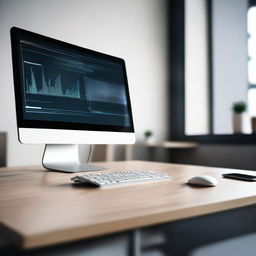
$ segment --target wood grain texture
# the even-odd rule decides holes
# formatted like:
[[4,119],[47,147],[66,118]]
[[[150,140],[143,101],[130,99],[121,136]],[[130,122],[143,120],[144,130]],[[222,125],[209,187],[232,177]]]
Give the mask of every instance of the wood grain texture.
[[[133,185],[125,185],[106,188],[97,188],[72,184],[70,179],[74,174],[47,171],[40,167],[0,168],[0,231],[20,246],[24,248],[32,248],[85,238],[152,225],[203,215],[254,204],[256,203],[256,183],[252,183],[222,178],[221,174],[235,171],[230,169],[168,164],[164,163],[136,161],[129,161],[125,162],[104,162],[104,166],[108,167],[111,171],[148,169],[172,175],[172,180],[144,183]],[[189,178],[201,174],[212,175],[218,179],[219,185],[215,187],[205,188],[198,188],[189,186],[185,183]],[[239,171],[243,173],[252,173],[249,171]]]

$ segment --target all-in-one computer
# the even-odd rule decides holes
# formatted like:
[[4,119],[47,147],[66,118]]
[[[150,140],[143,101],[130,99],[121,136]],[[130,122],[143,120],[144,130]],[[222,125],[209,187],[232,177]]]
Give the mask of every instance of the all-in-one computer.
[[[36,143],[46,144],[42,160],[43,165],[46,169],[69,172],[95,171],[105,169],[79,161],[79,144],[89,145],[82,153],[89,159],[90,152],[90,144],[130,144],[135,142],[135,136],[125,63],[123,59],[83,48],[18,28],[12,27],[11,34],[15,96],[18,133],[20,142],[25,143]],[[71,178],[76,182],[83,182],[87,181],[99,186],[171,178],[167,175],[162,173],[156,173],[146,170],[139,172],[135,171],[80,175]]]
[[[135,142],[135,137],[125,64],[124,60],[119,58],[80,47],[18,28],[14,27],[11,30],[11,36],[15,92],[18,133],[20,142],[27,143],[46,144],[43,159],[43,165],[48,169],[71,172],[102,169],[97,167],[81,163],[78,154],[78,144],[130,144]],[[89,156],[90,147],[87,152]]]

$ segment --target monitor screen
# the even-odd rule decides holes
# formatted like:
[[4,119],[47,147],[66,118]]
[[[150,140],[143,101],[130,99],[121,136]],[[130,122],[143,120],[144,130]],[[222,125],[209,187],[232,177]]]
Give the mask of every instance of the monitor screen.
[[64,129],[98,131],[134,132],[125,63],[122,59],[66,43],[47,37],[17,28],[12,28],[11,32],[12,38],[12,45],[16,107],[18,127],[31,128]]

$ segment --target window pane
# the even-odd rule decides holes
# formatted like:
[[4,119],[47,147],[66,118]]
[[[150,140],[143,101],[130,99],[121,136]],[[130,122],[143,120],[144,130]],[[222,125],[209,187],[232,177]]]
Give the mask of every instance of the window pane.
[[254,34],[255,36],[256,30],[255,32],[256,22],[256,7],[251,7],[248,11],[248,32],[251,36],[252,35]]
[[[254,37],[250,37],[248,40],[248,55],[249,57],[254,59],[255,61],[256,57],[256,36]],[[255,28],[256,30],[256,27]]]
[[255,59],[251,59],[248,63],[248,76],[249,84],[256,84],[256,61]]

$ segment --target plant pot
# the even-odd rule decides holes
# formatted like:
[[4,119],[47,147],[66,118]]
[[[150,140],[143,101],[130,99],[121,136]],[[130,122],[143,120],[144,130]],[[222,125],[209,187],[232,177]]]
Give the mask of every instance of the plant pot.
[[233,132],[236,134],[251,134],[252,132],[252,123],[251,118],[249,114],[250,113],[244,112],[242,113],[233,113]]
[[256,117],[252,117],[251,120],[252,133],[256,133]]
[[155,143],[154,142],[154,137],[152,136],[148,137],[145,137],[145,142],[149,144]]
[[243,130],[243,121],[242,114],[240,113],[233,113],[233,132],[237,134],[240,133],[244,132],[243,131],[242,128]]

